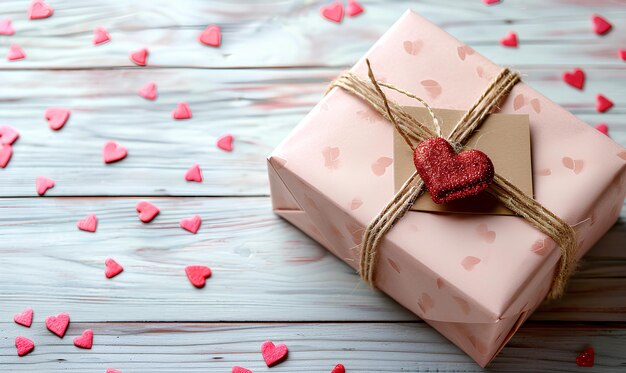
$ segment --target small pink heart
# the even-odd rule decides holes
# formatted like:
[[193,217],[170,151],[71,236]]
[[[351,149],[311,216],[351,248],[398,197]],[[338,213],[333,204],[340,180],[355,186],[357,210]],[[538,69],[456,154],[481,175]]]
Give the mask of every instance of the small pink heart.
[[50,128],[54,130],[60,130],[66,123],[70,116],[71,112],[70,110],[63,108],[47,108],[44,114],[45,118],[48,122]]
[[562,157],[562,162],[565,167],[572,170],[575,174],[579,174],[582,171],[584,163],[583,160],[575,159],[570,158],[572,157],[564,157],[563,159]]
[[225,151],[232,151],[233,149],[232,142],[233,144],[233,136],[230,134],[227,134],[223,135],[218,138],[216,143],[217,147]]
[[139,90],[139,94],[140,96],[149,100],[156,100],[157,96],[157,87],[155,82],[149,82]]
[[322,154],[324,158],[325,163],[325,167],[333,169],[337,168],[339,164],[340,149],[336,147],[325,147],[322,152]]
[[4,144],[0,143],[0,168],[5,168],[11,158],[12,154],[12,146],[7,144]]
[[205,287],[206,279],[211,276],[211,271],[209,267],[200,265],[193,265],[185,267],[185,271],[187,276],[189,280],[195,287],[200,288]]
[[583,70],[579,68],[576,68],[571,72],[568,71],[564,72],[562,77],[565,82],[569,85],[578,89],[582,90],[584,85],[585,79],[585,74]]
[[190,109],[187,103],[183,102],[180,102],[172,113],[172,117],[177,120],[188,119],[192,117],[192,114]]
[[93,344],[93,333],[91,329],[88,329],[83,332],[81,336],[75,337],[73,340],[74,345],[77,347],[85,349],[91,349]]
[[233,366],[235,367],[232,367],[231,373],[253,373],[252,371],[242,367],[238,366]]
[[181,228],[182,228],[194,234],[196,234],[201,224],[201,217],[198,215],[194,215],[193,217],[187,218],[182,219],[179,224]]
[[462,260],[461,264],[465,270],[470,271],[479,263],[482,261],[478,258],[473,256],[467,256]]
[[28,17],[30,20],[48,18],[53,14],[53,8],[51,7],[42,0],[33,0],[28,10]]
[[536,113],[540,113],[541,111],[541,104],[539,99],[535,98],[534,98],[530,100],[530,104],[533,109]]
[[122,371],[115,369],[111,368],[107,368],[106,372],[104,373],[122,373]]
[[78,221],[77,226],[79,229],[84,231],[91,232],[95,232],[97,228],[97,216],[94,214],[90,214],[84,219]]
[[17,349],[17,354],[21,357],[26,355],[32,351],[33,351],[34,347],[34,342],[31,340],[25,337],[21,336],[17,336],[15,339],[15,345]]
[[129,57],[131,61],[137,65],[141,66],[145,66],[147,61],[148,51],[145,47],[141,49],[137,50],[130,53]]
[[10,145],[14,143],[19,137],[19,134],[17,130],[12,127],[5,125],[1,125],[0,128],[0,144]]
[[190,181],[201,182],[204,180],[203,179],[200,167],[198,164],[195,164],[186,172],[185,176],[185,180]]
[[470,47],[466,45],[462,45],[457,47],[457,53],[459,57],[461,60],[465,60],[466,56],[474,54],[474,50]]
[[203,44],[210,46],[216,47],[220,46],[221,42],[221,30],[219,26],[215,25],[209,25],[205,30],[198,35],[198,40]]
[[476,229],[477,233],[484,239],[484,241],[490,244],[494,242],[496,238],[496,232],[488,229],[488,226],[485,224],[480,224]]
[[517,34],[514,32],[509,32],[506,36],[500,39],[500,44],[506,47],[510,47],[517,48],[518,46],[518,41]]
[[364,12],[364,8],[355,0],[348,0],[348,3],[346,7],[346,13],[349,17],[353,17],[358,15]]
[[531,246],[531,251],[536,254],[542,256],[544,256],[549,253],[550,249],[550,247],[548,247],[548,238],[544,239],[539,239],[534,242]]
[[502,0],[482,0],[483,3],[487,5],[490,5],[499,3]]
[[110,41],[111,39],[110,35],[106,29],[102,27],[98,27],[94,29],[93,44],[95,45],[99,45]]
[[45,323],[47,328],[53,333],[58,336],[62,338],[65,334],[69,325],[70,319],[68,313],[61,313],[55,316],[50,316],[46,318]]
[[429,294],[425,293],[422,293],[420,298],[418,301],[418,305],[422,311],[422,312],[427,313],[428,313],[428,311],[434,307],[434,302],[432,298]]
[[10,44],[7,56],[7,60],[12,61],[20,60],[25,58],[26,56],[25,52],[22,49],[18,44]]
[[51,179],[46,177],[40,176],[35,179],[36,185],[36,192],[41,196],[43,196],[48,189],[52,188],[56,185],[55,184],[54,180]]
[[603,95],[599,93],[596,97],[596,109],[597,111],[602,113],[607,111],[614,106],[614,103]]
[[626,61],[626,49],[619,49],[618,52],[618,56],[621,60]]
[[420,83],[432,98],[437,98],[442,92],[442,88],[440,84],[437,81],[433,80],[424,80],[420,82]]
[[103,159],[105,163],[112,163],[124,159],[127,155],[127,149],[113,141],[108,141],[103,148]]
[[106,278],[112,278],[116,276],[122,272],[123,271],[123,267],[113,259],[108,257],[105,261],[105,274]]
[[420,54],[419,53],[423,46],[423,41],[418,39],[419,40],[412,40],[414,41],[407,40],[403,42],[403,47],[406,53],[411,54],[409,55],[414,55]]
[[331,372],[332,373],[346,373],[345,368],[343,364],[337,364],[333,369]]
[[341,1],[334,1],[333,3],[323,6],[320,9],[321,15],[325,18],[331,21],[338,23],[342,21],[344,13],[344,9]]
[[607,124],[605,123],[600,123],[595,126],[596,129],[602,133],[607,136],[609,136],[609,129]]
[[591,19],[592,19],[593,24],[594,28],[594,32],[599,35],[603,35],[609,32],[612,28],[612,24],[606,20],[606,19],[601,16],[597,14],[593,14]]
[[16,314],[15,314],[13,319],[16,324],[22,325],[26,327],[30,327],[32,325],[33,315],[33,309],[29,307],[20,313]]
[[139,218],[142,222],[147,223],[153,220],[160,211],[155,205],[149,202],[145,201],[139,201],[136,205],[136,209],[139,214]]
[[393,159],[388,157],[380,157],[371,165],[371,169],[373,173],[377,176],[381,176],[385,173],[387,168],[393,163]]
[[286,357],[288,353],[288,349],[286,345],[282,344],[274,345],[274,343],[270,341],[267,341],[262,344],[261,349],[262,355],[264,359],[267,366],[270,367],[280,362]]
[[547,168],[545,168],[538,170],[537,173],[540,176],[547,176],[551,175],[551,169]]
[[470,313],[471,309],[469,302],[462,298],[457,296],[452,296],[453,299],[459,306],[460,307],[463,314],[467,315]]
[[3,19],[0,23],[0,35],[13,35],[14,33],[15,32],[10,19]]
[[361,198],[357,197],[356,197],[351,200],[350,208],[351,210],[355,210],[362,206],[363,202]]

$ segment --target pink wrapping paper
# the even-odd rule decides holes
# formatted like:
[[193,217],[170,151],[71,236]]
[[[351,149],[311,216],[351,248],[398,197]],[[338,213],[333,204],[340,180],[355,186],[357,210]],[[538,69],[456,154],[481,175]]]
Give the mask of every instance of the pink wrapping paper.
[[[377,287],[422,318],[483,366],[490,362],[546,295],[560,254],[554,242],[519,217],[507,216],[426,213],[411,211],[386,235],[381,247],[377,271]],[[340,89],[334,88],[302,121],[267,159],[274,212],[302,230],[351,266],[357,268],[362,230],[393,196],[393,127],[365,103]],[[530,121],[535,199],[575,227],[579,237],[579,258],[613,225],[619,215],[626,191],[626,150],[606,136],[584,123],[525,84],[518,83],[502,107],[501,113],[528,115]],[[432,107],[465,110],[478,98],[501,68],[415,13],[408,11],[367,53],[378,78],[426,99]],[[389,97],[402,105],[416,105],[411,99],[388,90]],[[364,58],[352,70],[366,78]]]

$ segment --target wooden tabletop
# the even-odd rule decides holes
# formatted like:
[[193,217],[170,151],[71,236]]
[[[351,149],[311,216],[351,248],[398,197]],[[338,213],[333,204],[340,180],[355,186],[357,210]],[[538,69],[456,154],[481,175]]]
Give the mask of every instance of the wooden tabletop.
[[[231,1],[169,0],[48,0],[55,14],[45,20],[27,21],[28,0],[1,0],[0,19],[11,18],[16,35],[0,37],[1,54],[17,42],[28,55],[23,61],[0,61],[0,122],[20,131],[9,166],[0,170],[0,372],[102,372],[111,367],[125,372],[228,372],[236,364],[258,372],[328,372],[340,362],[351,372],[474,372],[483,370],[454,345],[382,293],[370,291],[348,266],[271,212],[265,158],[320,99],[330,79],[353,64],[408,7],[414,9],[494,61],[522,71],[525,81],[588,123],[607,122],[612,139],[626,145],[626,63],[617,57],[617,49],[626,47],[626,2],[622,0],[507,0],[489,7],[478,0],[362,1],[366,13],[337,25],[320,17],[319,8],[329,1],[263,0]],[[564,299],[536,311],[487,370],[495,372],[625,372],[626,362],[626,208],[619,221],[585,258]],[[289,359],[274,368],[266,368],[259,351],[264,340],[288,344]],[[206,264],[214,270],[204,289],[193,288],[185,276],[185,265]],[[67,311],[72,321],[64,340],[45,330],[45,316]],[[48,107],[69,107],[72,115],[63,130],[51,131],[43,117]],[[128,148],[128,158],[106,166],[100,156],[105,141],[114,140]],[[216,49],[198,44],[196,36],[210,23],[222,27],[222,46]],[[562,72],[577,67],[584,68],[588,79],[584,91],[573,90],[561,81]],[[159,206],[161,213],[148,225],[138,220],[134,205],[142,199]],[[591,31],[591,14],[600,13],[612,22],[615,28],[602,38]],[[574,358],[587,346],[595,347],[595,368],[577,368]],[[71,340],[88,327],[95,331],[92,350],[74,348]],[[35,351],[20,359],[13,342],[18,334],[35,340]],[[204,220],[196,236],[179,228],[179,219],[198,214]],[[13,323],[12,316],[28,306],[34,308],[35,320],[29,329]],[[124,272],[111,280],[104,277],[104,260],[110,256],[124,266]],[[170,114],[180,100],[188,102],[194,118],[174,122]],[[97,233],[78,231],[75,223],[93,212],[99,219]],[[137,67],[128,60],[130,50],[149,48],[148,67]],[[595,112],[595,93],[603,93],[617,104],[606,114]],[[52,177],[57,185],[40,198],[35,191],[35,177]],[[185,182],[183,175],[194,162],[200,164],[205,179],[202,183]],[[136,94],[149,81],[157,82],[158,100],[149,102]],[[104,27],[111,33],[111,43],[92,46],[93,28]],[[235,150],[226,153],[215,146],[217,136],[233,133]],[[503,48],[497,41],[509,31],[518,32],[519,49]]]

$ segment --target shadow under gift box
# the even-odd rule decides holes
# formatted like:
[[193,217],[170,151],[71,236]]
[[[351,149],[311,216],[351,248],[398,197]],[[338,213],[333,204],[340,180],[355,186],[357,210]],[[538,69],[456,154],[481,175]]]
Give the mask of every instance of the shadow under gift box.
[[[561,252],[554,242],[520,217],[491,215],[445,214],[410,211],[386,235],[379,250],[376,286],[443,334],[482,366],[487,365],[504,346],[523,322],[541,303],[548,291]],[[393,126],[361,100],[336,87],[314,108],[267,159],[274,211],[310,236],[355,269],[358,265],[359,247],[363,230],[394,195],[393,169],[379,160],[393,157]],[[528,114],[530,123],[534,187],[534,199],[575,227],[579,244],[578,259],[617,221],[626,193],[626,150],[606,136],[578,119],[524,83],[518,83],[502,106],[501,114]],[[412,11],[407,11],[351,70],[367,80],[365,57],[369,58],[378,79],[409,91],[426,100],[433,107],[466,111],[483,92],[501,68]],[[409,98],[387,89],[387,96],[401,105],[417,105]]]

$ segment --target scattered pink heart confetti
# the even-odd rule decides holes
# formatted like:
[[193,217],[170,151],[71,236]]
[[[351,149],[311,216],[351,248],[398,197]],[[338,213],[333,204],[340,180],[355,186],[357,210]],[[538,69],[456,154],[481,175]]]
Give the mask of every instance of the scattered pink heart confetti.
[[215,25],[209,25],[205,30],[198,35],[198,39],[201,43],[209,46],[218,47],[221,45],[221,30],[219,26]]
[[36,187],[36,192],[41,196],[43,196],[47,190],[54,187],[55,186],[55,182],[51,179],[46,177],[40,176],[38,177],[37,177],[35,181]]
[[572,72],[567,71],[563,73],[562,78],[567,84],[580,90],[582,90],[584,85],[585,79],[585,74],[583,70],[579,68],[575,68]]
[[201,218],[199,215],[195,215],[192,217],[188,218],[184,218],[179,222],[180,227],[194,234],[196,234],[201,224]]
[[190,181],[201,182],[203,179],[200,167],[198,164],[194,164],[186,173],[185,176],[185,180]]
[[53,8],[46,3],[42,0],[33,0],[30,5],[28,12],[28,17],[30,20],[39,19],[43,19],[52,16],[53,12]]
[[96,27],[94,30],[93,43],[94,45],[98,45],[106,43],[110,41],[111,39],[110,35],[106,29],[102,27]]
[[93,331],[90,329],[88,329],[83,332],[81,336],[75,337],[73,340],[74,345],[77,347],[85,349],[91,349],[93,344]]
[[593,14],[591,18],[593,24],[594,32],[599,35],[603,35],[609,32],[612,28],[612,24],[607,20],[601,16],[597,14]]
[[517,48],[518,46],[518,41],[517,34],[514,32],[509,32],[506,36],[500,39],[500,44],[506,47],[510,47]]
[[23,59],[27,56],[26,55],[22,48],[17,44],[10,44],[7,56],[7,60],[11,61],[15,61]]
[[111,368],[107,368],[106,373],[122,373],[122,371],[115,369]]
[[337,364],[333,369],[331,372],[332,373],[346,373],[345,368],[343,364]]
[[262,355],[265,362],[268,367],[275,365],[280,362],[286,357],[288,353],[288,349],[285,344],[281,344],[275,345],[272,341],[267,341],[262,344],[261,349]]
[[123,271],[123,267],[113,259],[108,257],[105,261],[105,277],[109,279],[114,277],[121,273]]
[[63,338],[66,332],[70,322],[70,318],[68,314],[63,312],[55,316],[48,316],[45,321],[46,326],[51,332],[60,337]]
[[233,136],[230,134],[227,134],[223,135],[218,138],[216,143],[217,147],[225,151],[229,151],[229,152],[233,150],[233,144],[232,146],[233,140]]
[[85,218],[83,219],[78,221],[77,226],[79,229],[84,231],[91,232],[95,232],[97,228],[97,216],[94,214],[90,214]]
[[334,22],[339,23],[343,20],[344,10],[342,2],[337,0],[330,4],[321,7],[320,10],[322,16],[327,19]]
[[17,336],[15,339],[15,344],[17,351],[18,356],[22,357],[33,351],[34,347],[35,346],[33,341],[25,337],[21,336]]
[[187,103],[183,102],[180,102],[172,113],[172,117],[177,120],[179,120],[188,119],[192,117],[192,114],[190,109]]
[[614,106],[614,103],[602,94],[598,94],[597,96],[596,94],[596,110],[599,112],[603,113],[607,111]]
[[19,137],[19,135],[18,131],[14,128],[10,126],[4,125],[0,125],[0,144],[4,144],[9,145],[13,144]]
[[197,288],[202,288],[205,286],[206,280],[212,273],[210,268],[206,266],[198,265],[193,265],[185,267],[185,272],[190,282]]
[[60,130],[66,123],[70,117],[71,111],[67,109],[63,108],[47,108],[44,115],[46,120],[48,121],[49,127],[53,130]]
[[605,123],[600,123],[595,126],[596,129],[602,133],[607,136],[609,136],[609,129],[607,124]]
[[487,5],[491,5],[495,4],[500,3],[501,0],[482,0],[483,3]]
[[594,355],[595,355],[593,347],[587,347],[582,353],[577,356],[576,360],[576,364],[581,367],[593,367],[594,365]]
[[153,204],[149,202],[145,201],[139,201],[136,205],[136,209],[139,214],[139,218],[142,222],[147,223],[151,221],[159,214],[160,210]]
[[33,315],[33,309],[29,307],[28,306],[25,310],[20,313],[14,315],[14,319],[13,317],[14,322],[18,324],[26,327],[30,327],[32,325]]
[[232,367],[231,373],[254,373],[250,370],[239,366],[236,366]]
[[139,90],[139,94],[140,96],[149,100],[156,100],[157,96],[157,87],[155,82],[149,82]]
[[346,7],[346,13],[349,17],[353,17],[358,15],[364,12],[364,9],[361,4],[360,4],[355,0],[348,0],[348,3]]
[[626,49],[619,49],[618,52],[618,57],[622,60],[626,61]]
[[10,19],[4,19],[0,21],[0,35],[13,35],[15,31],[13,27],[12,28],[12,23]]
[[0,168],[5,168],[9,162],[11,158],[12,154],[12,146],[8,144],[4,144],[0,143]]
[[113,141],[108,141],[103,148],[103,159],[105,163],[112,163],[124,159],[127,155],[127,149]]
[[147,62],[148,51],[145,47],[141,49],[137,50],[130,53],[129,57],[131,61],[137,65],[141,66],[145,66]]

